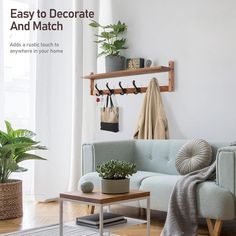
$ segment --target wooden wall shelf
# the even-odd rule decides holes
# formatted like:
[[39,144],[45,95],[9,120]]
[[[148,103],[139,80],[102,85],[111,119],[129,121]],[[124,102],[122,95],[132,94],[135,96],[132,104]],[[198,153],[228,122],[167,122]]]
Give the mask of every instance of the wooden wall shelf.
[[[169,65],[168,67],[164,66],[159,66],[147,68],[143,68],[130,70],[125,70],[107,73],[102,73],[96,74],[92,73],[89,75],[82,77],[84,79],[89,79],[90,81],[90,95],[96,95],[97,93],[96,89],[94,88],[95,82],[95,80],[111,78],[120,77],[124,77],[137,75],[148,74],[159,73],[168,72],[169,76],[168,85],[164,86],[160,86],[160,91],[163,92],[172,92],[174,89],[174,63],[173,61],[169,61]],[[135,88],[127,88],[127,93],[130,94],[135,92]],[[114,94],[119,94],[123,91],[120,89],[114,89]],[[145,93],[147,88],[148,87],[141,87],[141,93]],[[110,94],[109,90],[103,90],[103,94],[106,95],[106,94]]]

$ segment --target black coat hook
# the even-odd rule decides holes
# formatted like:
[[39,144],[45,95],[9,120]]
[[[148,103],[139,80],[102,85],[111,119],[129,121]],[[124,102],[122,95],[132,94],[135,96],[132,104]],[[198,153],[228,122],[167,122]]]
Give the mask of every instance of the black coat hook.
[[123,94],[127,93],[127,89],[124,89],[121,84],[121,82],[119,82],[119,85],[122,91],[120,94],[121,95],[125,95]]
[[135,90],[134,94],[137,95],[139,93],[141,93],[141,88],[138,88],[135,83],[135,80],[132,81],[132,82],[135,89]]
[[106,83],[106,86],[110,93],[109,95],[110,95],[114,94],[114,90],[112,88],[111,90],[108,84],[109,83]]
[[98,92],[97,94],[96,92],[96,96],[98,96],[103,95],[103,91],[99,89],[98,88],[97,84],[95,84],[95,87]]

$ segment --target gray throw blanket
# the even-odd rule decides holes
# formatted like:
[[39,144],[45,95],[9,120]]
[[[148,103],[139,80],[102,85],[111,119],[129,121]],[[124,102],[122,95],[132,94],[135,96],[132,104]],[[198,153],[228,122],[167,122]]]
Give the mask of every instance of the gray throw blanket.
[[173,190],[169,203],[167,216],[166,220],[161,236],[197,236],[198,224],[197,199],[196,192],[197,184],[198,184],[207,180],[215,180],[216,161],[210,166],[205,168],[191,173],[178,180]]

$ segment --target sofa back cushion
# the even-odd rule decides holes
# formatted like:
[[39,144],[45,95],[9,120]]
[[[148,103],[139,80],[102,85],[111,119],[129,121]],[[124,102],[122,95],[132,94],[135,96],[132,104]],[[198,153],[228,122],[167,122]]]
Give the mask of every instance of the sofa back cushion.
[[[134,146],[134,161],[137,165],[137,170],[156,172],[168,174],[179,174],[176,169],[175,164],[176,156],[179,150],[188,140],[177,140],[171,139],[169,140],[136,140]],[[213,155],[213,162],[215,158],[218,148],[228,145],[225,143],[219,143],[209,142],[212,147]]]

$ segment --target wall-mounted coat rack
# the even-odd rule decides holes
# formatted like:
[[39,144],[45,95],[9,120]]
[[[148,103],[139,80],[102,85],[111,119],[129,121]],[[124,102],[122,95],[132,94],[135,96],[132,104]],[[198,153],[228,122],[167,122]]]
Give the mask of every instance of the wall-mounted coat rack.
[[124,93],[126,94],[130,94],[145,93],[147,89],[147,87],[142,87],[138,88],[135,84],[134,80],[133,83],[134,87],[124,88],[122,86],[120,82],[119,84],[120,88],[116,89],[110,89],[108,83],[107,83],[106,87],[109,89],[105,90],[99,90],[97,86],[95,84],[95,80],[105,79],[119,77],[124,77],[138,75],[144,74],[159,73],[168,72],[168,85],[162,86],[160,86],[160,91],[163,92],[170,92],[174,91],[174,63],[173,61],[169,61],[169,65],[168,67],[162,66],[158,66],[154,67],[144,68],[130,70],[114,71],[116,72],[104,73],[96,74],[92,73],[88,76],[84,76],[83,79],[89,79],[90,81],[90,95],[104,95],[111,94],[111,90],[113,94],[119,94],[123,95]]

